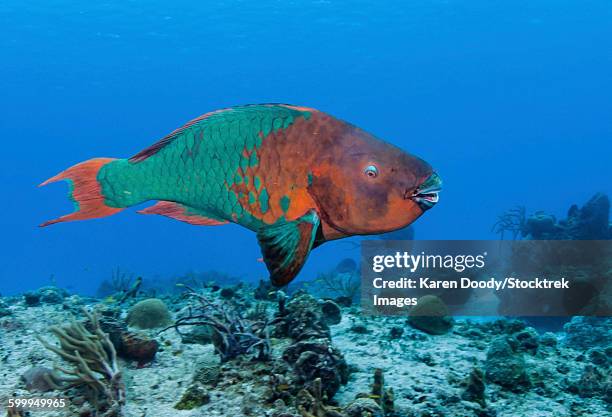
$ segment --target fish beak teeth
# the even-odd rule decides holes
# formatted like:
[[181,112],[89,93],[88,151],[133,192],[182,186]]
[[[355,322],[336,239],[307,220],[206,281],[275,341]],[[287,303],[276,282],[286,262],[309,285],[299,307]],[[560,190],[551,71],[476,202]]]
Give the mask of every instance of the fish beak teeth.
[[431,208],[439,201],[439,193],[442,189],[442,181],[439,175],[434,172],[426,181],[413,192],[411,199],[416,202],[423,211],[429,210]]

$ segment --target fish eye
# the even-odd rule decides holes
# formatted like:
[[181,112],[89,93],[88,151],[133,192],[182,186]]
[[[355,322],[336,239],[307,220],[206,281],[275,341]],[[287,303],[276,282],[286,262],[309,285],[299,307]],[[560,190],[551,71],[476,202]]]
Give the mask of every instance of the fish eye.
[[378,176],[378,168],[374,165],[368,165],[364,170],[364,174],[369,177],[372,178],[374,178]]

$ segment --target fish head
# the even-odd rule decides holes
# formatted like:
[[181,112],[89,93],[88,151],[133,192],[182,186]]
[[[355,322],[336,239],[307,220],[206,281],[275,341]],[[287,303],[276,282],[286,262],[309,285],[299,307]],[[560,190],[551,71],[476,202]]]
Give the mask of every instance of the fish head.
[[324,226],[324,233],[327,240],[352,235],[380,234],[403,228],[409,225],[438,202],[438,194],[441,189],[441,180],[439,176],[427,162],[373,136],[355,127],[351,126],[327,148],[326,152],[312,174],[310,191],[317,203]]

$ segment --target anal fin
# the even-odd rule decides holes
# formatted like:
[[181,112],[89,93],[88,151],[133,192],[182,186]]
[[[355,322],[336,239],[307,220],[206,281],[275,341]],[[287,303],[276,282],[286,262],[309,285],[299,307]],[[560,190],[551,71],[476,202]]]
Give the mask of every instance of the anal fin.
[[284,286],[294,279],[303,266],[313,246],[320,223],[319,217],[315,210],[311,210],[304,215],[293,221],[286,221],[282,220],[272,225],[262,227],[257,234],[258,239],[262,252],[264,261],[270,274],[270,279],[275,286]]
[[159,201],[154,205],[139,211],[140,214],[155,214],[165,216],[171,218],[194,225],[209,226],[223,225],[229,223],[227,221],[210,217],[200,210],[178,203],[169,201]]

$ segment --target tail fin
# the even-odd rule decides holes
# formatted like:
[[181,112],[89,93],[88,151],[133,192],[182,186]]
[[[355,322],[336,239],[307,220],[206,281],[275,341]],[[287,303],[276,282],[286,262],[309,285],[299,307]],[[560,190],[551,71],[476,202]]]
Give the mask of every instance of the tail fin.
[[60,222],[89,219],[109,216],[117,213],[124,209],[107,206],[105,203],[105,198],[102,193],[100,184],[97,179],[98,172],[105,165],[115,160],[112,158],[95,158],[75,165],[42,183],[40,187],[61,180],[66,180],[70,183],[69,198],[74,201],[76,210],[74,212],[46,222],[39,226],[43,227]]

